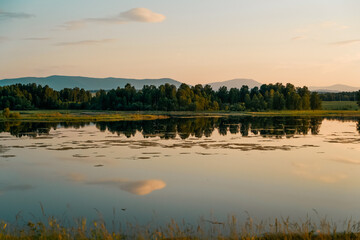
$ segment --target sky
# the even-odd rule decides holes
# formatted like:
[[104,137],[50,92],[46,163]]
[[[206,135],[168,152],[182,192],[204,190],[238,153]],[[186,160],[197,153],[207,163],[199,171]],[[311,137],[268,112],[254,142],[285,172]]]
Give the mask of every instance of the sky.
[[170,78],[193,85],[240,78],[253,79],[262,83],[289,82],[298,86],[325,86],[335,84],[360,85],[360,1],[356,0],[208,0],[35,0],[0,0],[0,79],[32,76],[41,77],[52,75],[63,75],[97,77],[146,78]]

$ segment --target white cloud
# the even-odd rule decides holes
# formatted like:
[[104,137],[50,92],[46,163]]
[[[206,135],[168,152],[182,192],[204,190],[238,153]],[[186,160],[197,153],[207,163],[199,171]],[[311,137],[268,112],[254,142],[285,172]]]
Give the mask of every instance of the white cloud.
[[164,21],[166,17],[164,15],[157,13],[145,8],[134,8],[130,10],[119,14],[117,16],[100,18],[89,18],[67,22],[63,25],[61,27],[67,30],[74,30],[82,28],[89,24],[93,23],[98,24],[122,24],[134,22],[152,23],[156,23]]
[[153,12],[151,10],[144,8],[135,8],[128,11],[124,12],[120,14],[120,18],[122,18],[129,21],[143,22],[152,23],[160,22],[164,21],[166,17],[164,15]]

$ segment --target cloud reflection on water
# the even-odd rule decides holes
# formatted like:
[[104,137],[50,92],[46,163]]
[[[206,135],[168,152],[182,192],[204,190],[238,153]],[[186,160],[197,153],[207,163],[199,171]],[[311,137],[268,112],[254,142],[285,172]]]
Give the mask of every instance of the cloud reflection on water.
[[106,180],[90,181],[86,184],[99,185],[112,186],[120,188],[120,189],[133,194],[138,195],[145,195],[149,194],[154,191],[157,190],[163,189],[166,185],[165,181],[154,179],[134,181],[133,181],[125,179],[108,179]]
[[78,182],[82,182],[86,184],[93,185],[99,185],[106,186],[115,187],[127,192],[137,195],[146,195],[151,193],[156,190],[160,190],[166,187],[166,183],[164,181],[156,179],[140,180],[132,180],[117,178],[108,179],[92,180],[93,181],[86,180],[85,176],[81,174],[77,174],[73,173],[73,174],[68,175],[68,179],[72,181]]

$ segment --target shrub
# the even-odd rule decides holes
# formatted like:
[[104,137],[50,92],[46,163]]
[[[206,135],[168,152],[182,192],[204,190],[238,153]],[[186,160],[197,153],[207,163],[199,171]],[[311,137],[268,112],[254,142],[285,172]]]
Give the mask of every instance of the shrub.
[[5,108],[2,113],[3,117],[6,118],[12,118],[17,119],[21,117],[20,113],[16,112],[11,113],[9,108]]
[[9,108],[5,108],[2,113],[3,117],[8,118],[10,117],[10,109]]
[[17,119],[21,117],[20,113],[16,112],[12,113],[10,113],[9,116],[9,118],[13,118]]
[[231,111],[245,111],[246,109],[246,108],[244,103],[238,103],[231,105],[230,108]]

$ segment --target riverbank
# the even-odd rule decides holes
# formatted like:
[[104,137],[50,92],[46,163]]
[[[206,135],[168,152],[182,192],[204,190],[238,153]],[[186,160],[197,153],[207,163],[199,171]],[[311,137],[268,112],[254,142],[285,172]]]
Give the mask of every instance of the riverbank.
[[42,122],[48,122],[71,121],[91,121],[95,122],[102,121],[139,121],[148,120],[165,119],[170,117],[160,114],[152,114],[132,112],[121,112],[99,111],[75,110],[32,110],[30,111],[11,111],[21,114],[16,118],[5,118],[2,116],[0,116],[0,121],[19,121]]
[[165,112],[167,111],[103,111],[81,110],[31,110],[27,111],[12,111],[20,114],[19,118],[5,118],[0,115],[0,121],[34,121],[38,122],[47,121],[51,122],[66,121],[95,121],[93,122],[102,121],[136,121],[149,120],[164,119],[172,117],[220,117],[233,116],[276,117],[288,117],[292,116],[311,117],[360,117],[360,111],[350,110],[306,110],[302,111],[292,110],[254,112],[239,112],[225,111],[213,112],[173,111]]

